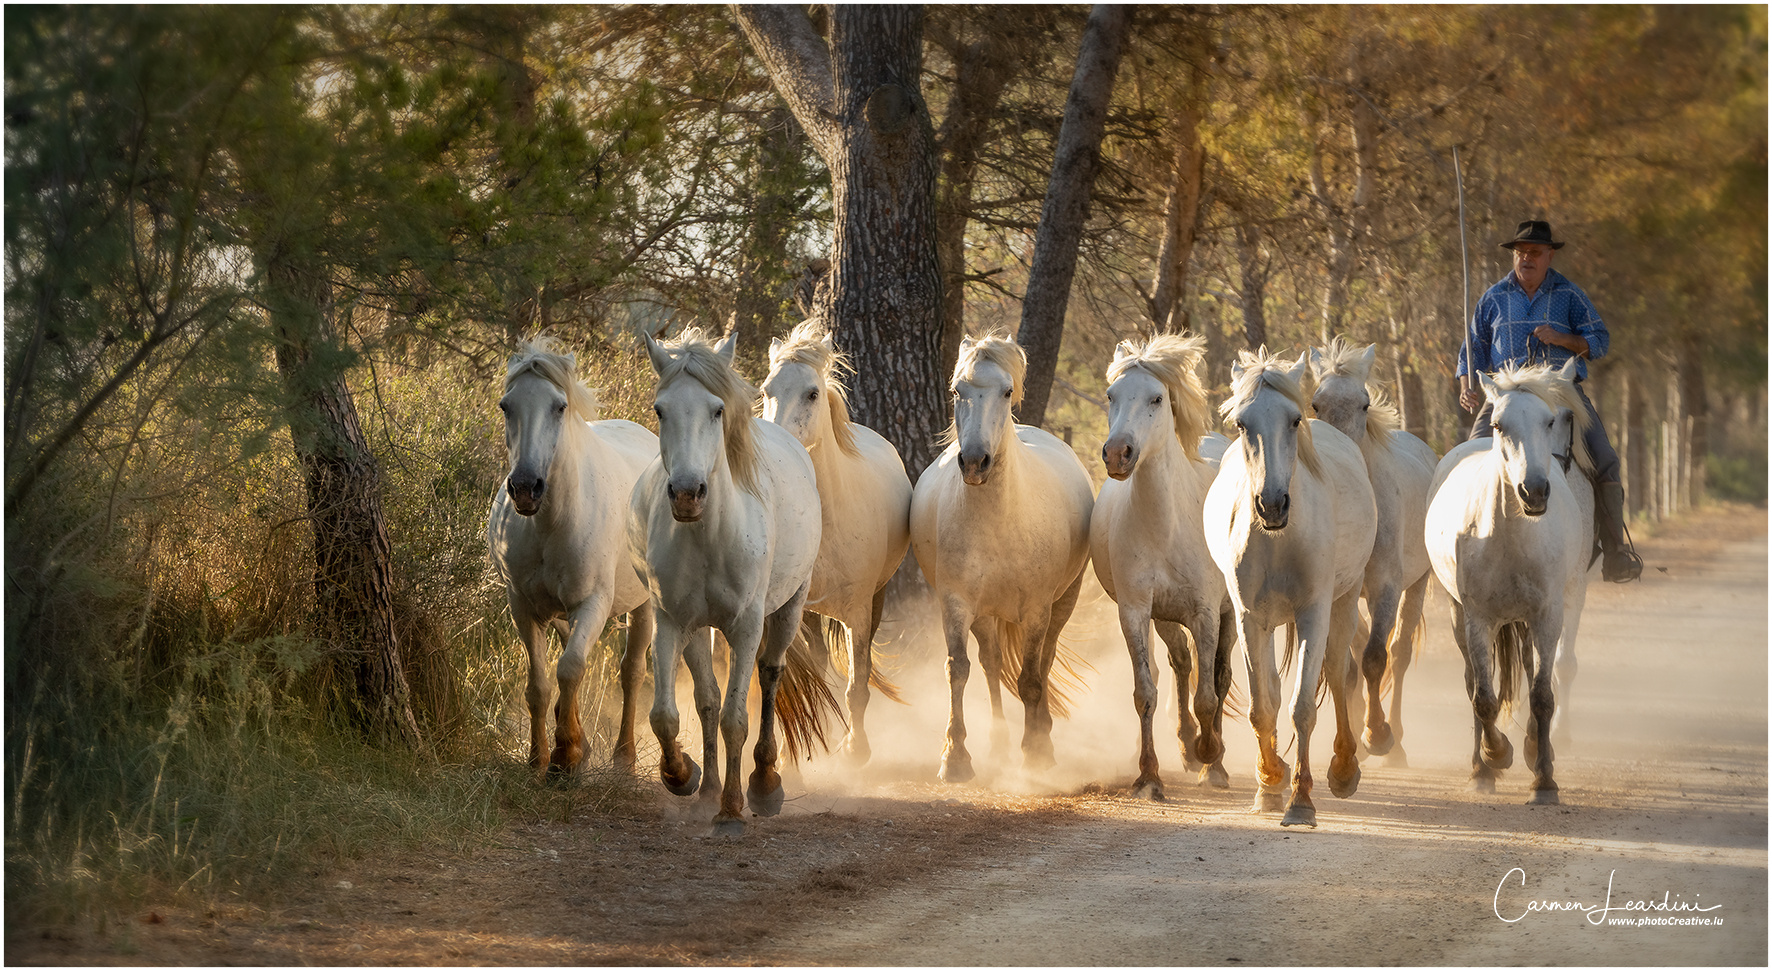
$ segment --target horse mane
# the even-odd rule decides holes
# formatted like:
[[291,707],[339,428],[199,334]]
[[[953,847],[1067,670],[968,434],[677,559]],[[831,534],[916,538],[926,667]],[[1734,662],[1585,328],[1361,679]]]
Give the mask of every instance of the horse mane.
[[1399,409],[1369,373],[1360,374],[1365,348],[1357,347],[1336,334],[1312,362],[1312,370],[1318,380],[1325,376],[1360,377],[1369,399],[1365,426],[1366,438],[1381,446],[1388,445],[1391,435],[1402,427],[1402,419]]
[[736,482],[746,491],[754,495],[758,494],[761,462],[760,448],[755,437],[752,419],[752,406],[758,390],[734,370],[725,357],[716,351],[712,338],[699,327],[689,327],[675,341],[661,340],[659,344],[668,360],[658,376],[660,386],[686,373],[722,400],[728,419],[723,424],[728,463]]
[[847,389],[839,374],[854,372],[848,356],[826,341],[831,335],[825,322],[818,317],[803,321],[794,327],[786,340],[769,352],[769,362],[772,370],[786,363],[799,363],[810,367],[825,379],[833,437],[841,450],[851,455],[859,455],[859,449],[855,442],[847,400]]
[[503,386],[504,392],[508,393],[517,378],[526,373],[533,373],[547,381],[565,394],[569,410],[587,422],[596,420],[601,409],[597,391],[585,385],[577,377],[575,355],[566,351],[560,341],[548,336],[541,336],[533,339],[523,341],[509,363]]
[[[950,389],[961,379],[973,373],[981,363],[995,363],[1009,374],[1012,380],[1011,405],[1019,405],[1022,400],[1027,363],[1026,352],[1012,339],[994,332],[980,338],[963,341],[950,384]],[[957,441],[957,423],[951,418],[950,423],[937,440],[938,447],[945,448]]]
[[1538,397],[1553,410],[1566,409],[1571,410],[1574,425],[1573,448],[1576,464],[1591,474],[1594,470],[1593,460],[1586,446],[1584,435],[1591,423],[1587,409],[1573,381],[1565,377],[1559,369],[1545,363],[1521,367],[1505,366],[1491,377],[1500,391],[1525,391]]
[[1201,461],[1198,449],[1199,440],[1209,429],[1210,409],[1204,387],[1198,377],[1196,369],[1205,354],[1207,343],[1200,335],[1160,334],[1152,337],[1141,347],[1133,341],[1123,341],[1117,349],[1123,352],[1108,366],[1107,379],[1110,385],[1134,367],[1143,369],[1168,389],[1175,432],[1189,460]]
[[[1290,374],[1292,363],[1273,355],[1262,345],[1258,351],[1239,350],[1237,364],[1243,370],[1233,378],[1231,396],[1220,406],[1221,417],[1228,419],[1253,399],[1264,385],[1290,399],[1303,415],[1307,414],[1308,397],[1303,383]],[[1299,459],[1312,474],[1321,477],[1322,472],[1315,449],[1310,420],[1300,422],[1297,449]]]

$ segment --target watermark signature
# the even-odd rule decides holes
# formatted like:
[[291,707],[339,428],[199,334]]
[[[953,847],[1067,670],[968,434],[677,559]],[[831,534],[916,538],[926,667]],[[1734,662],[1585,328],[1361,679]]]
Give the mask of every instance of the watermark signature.
[[[1518,866],[1508,871],[1497,885],[1493,902],[1495,917],[1507,923],[1515,923],[1534,913],[1579,911],[1593,926],[1716,926],[1724,923],[1722,915],[1710,916],[1712,912],[1722,909],[1722,904],[1704,905],[1697,900],[1687,901],[1667,890],[1660,899],[1649,898],[1612,901],[1616,869],[1609,875],[1604,902],[1590,903],[1575,900],[1521,899],[1526,883],[1526,871]],[[1517,873],[1518,888],[1511,886]]]

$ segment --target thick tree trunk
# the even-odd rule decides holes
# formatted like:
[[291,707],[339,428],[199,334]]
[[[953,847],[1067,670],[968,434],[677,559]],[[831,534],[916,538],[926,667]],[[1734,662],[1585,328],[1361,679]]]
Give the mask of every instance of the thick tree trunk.
[[1095,5],[1084,32],[1058,138],[1052,175],[1042,210],[1017,339],[1028,355],[1028,367],[1019,414],[1021,422],[1037,425],[1043,421],[1058,358],[1079,243],[1095,178],[1100,166],[1100,150],[1109,101],[1130,26],[1131,8],[1119,5]]
[[354,682],[353,721],[374,737],[417,745],[420,739],[394,626],[391,548],[381,506],[379,468],[370,452],[349,390],[333,358],[330,287],[322,277],[275,258],[269,265],[271,318],[277,333],[277,362],[287,396],[293,445],[303,469],[315,552],[315,585],[318,632],[346,662]]
[[1380,121],[1376,111],[1364,95],[1364,81],[1360,67],[1361,52],[1355,51],[1346,76],[1354,93],[1350,94],[1355,168],[1355,185],[1351,201],[1345,208],[1335,205],[1324,175],[1320,148],[1314,151],[1311,168],[1313,189],[1328,229],[1328,266],[1322,303],[1320,339],[1325,342],[1343,330],[1351,281],[1357,262],[1358,249],[1372,218],[1371,210],[1377,201],[1375,192]]
[[920,6],[834,6],[828,47],[813,30],[802,7],[734,6],[734,15],[768,70],[777,89],[832,172],[834,223],[831,270],[821,309],[834,323],[837,342],[857,368],[851,394],[851,417],[881,433],[898,448],[913,481],[936,456],[935,440],[947,420],[940,348],[942,278],[936,255],[935,165],[932,126],[920,89],[922,14]]
[[1000,6],[984,14],[987,37],[952,51],[956,69],[954,96],[936,138],[941,160],[940,195],[937,207],[937,254],[942,273],[942,304],[941,365],[943,374],[951,374],[964,333],[966,280],[965,237],[971,214],[971,205],[981,150],[989,133],[989,119],[994,113],[1011,75],[1007,54],[1013,36],[1001,22],[1004,18],[1021,14]]

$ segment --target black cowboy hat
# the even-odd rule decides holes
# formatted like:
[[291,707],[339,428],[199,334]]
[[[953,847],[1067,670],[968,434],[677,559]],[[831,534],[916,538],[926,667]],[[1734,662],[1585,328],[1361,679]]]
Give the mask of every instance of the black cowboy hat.
[[1520,222],[1513,238],[1498,244],[1503,247],[1512,249],[1516,243],[1536,243],[1550,246],[1553,250],[1562,248],[1565,244],[1561,241],[1554,241],[1549,222],[1540,220],[1528,220]]

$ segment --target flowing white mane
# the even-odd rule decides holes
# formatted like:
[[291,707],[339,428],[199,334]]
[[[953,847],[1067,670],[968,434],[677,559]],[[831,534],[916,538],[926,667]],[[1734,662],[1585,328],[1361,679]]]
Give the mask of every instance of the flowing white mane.
[[1168,388],[1175,432],[1188,458],[1199,462],[1198,442],[1208,430],[1210,411],[1205,390],[1197,375],[1197,368],[1206,351],[1206,339],[1195,335],[1160,334],[1140,346],[1131,340],[1118,345],[1118,354],[1107,370],[1107,380],[1111,384],[1134,367],[1144,370]]
[[854,372],[848,358],[829,341],[829,330],[822,319],[815,318],[804,321],[795,327],[780,345],[771,349],[769,359],[772,370],[786,363],[801,363],[811,368],[825,380],[831,417],[832,434],[839,448],[849,455],[859,455],[850,423],[846,386],[838,375]]
[[1573,446],[1575,463],[1590,474],[1594,468],[1593,460],[1587,448],[1584,435],[1591,423],[1588,412],[1574,383],[1563,375],[1560,370],[1547,364],[1536,364],[1519,368],[1505,367],[1493,376],[1494,385],[1501,391],[1522,391],[1530,393],[1544,401],[1553,411],[1567,409],[1572,412],[1574,425]]
[[[1233,379],[1231,396],[1220,406],[1221,417],[1228,419],[1249,404],[1264,386],[1281,394],[1294,403],[1302,415],[1307,414],[1308,399],[1301,381],[1290,373],[1294,363],[1272,355],[1263,344],[1257,351],[1239,350],[1237,365],[1240,369]],[[1322,476],[1309,420],[1299,424],[1297,447],[1298,458],[1313,475]]]
[[1313,362],[1313,371],[1318,380],[1331,375],[1354,377],[1360,379],[1370,400],[1366,416],[1366,436],[1379,445],[1387,444],[1392,433],[1402,428],[1401,413],[1379,385],[1371,379],[1369,372],[1364,366],[1364,351],[1336,334]]
[[723,400],[727,418],[723,423],[727,458],[735,481],[746,491],[756,495],[759,487],[760,456],[751,418],[757,390],[731,367],[726,358],[716,351],[713,340],[700,328],[690,327],[676,340],[658,342],[669,360],[661,372],[658,379],[661,387],[684,374],[698,381],[709,391]]

